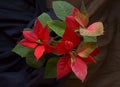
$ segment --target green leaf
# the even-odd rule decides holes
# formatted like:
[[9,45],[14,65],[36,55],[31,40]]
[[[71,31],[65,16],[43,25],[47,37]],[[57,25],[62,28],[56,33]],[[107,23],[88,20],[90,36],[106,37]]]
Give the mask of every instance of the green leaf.
[[26,57],[26,63],[30,66],[34,68],[38,68],[42,67],[45,62],[45,58],[44,57],[40,58],[37,62],[35,57],[34,54],[34,50],[33,50],[31,51],[30,51]]
[[38,15],[38,18],[43,25],[46,25],[48,21],[51,21],[52,20],[50,16],[46,13],[42,13],[39,17]]
[[86,42],[97,42],[97,37],[95,37],[83,36],[83,41]]
[[12,51],[14,52],[22,57],[26,57],[26,56],[32,49],[26,47],[20,44],[17,44]]
[[81,8],[80,9],[82,14],[83,14],[88,17],[87,9],[86,9],[84,1],[82,0]]
[[65,29],[66,26],[64,22],[59,21],[55,20],[56,21],[52,21],[48,22],[48,24],[49,28],[55,32],[58,36],[62,37],[63,33],[64,33]]
[[49,59],[46,66],[45,75],[44,77],[47,78],[56,78],[56,71],[58,59],[57,57],[53,57]]
[[71,15],[72,11],[72,9],[75,7],[70,4],[64,1],[54,1],[53,4],[53,9],[57,17],[61,19],[61,20],[65,20],[65,17],[69,15]]

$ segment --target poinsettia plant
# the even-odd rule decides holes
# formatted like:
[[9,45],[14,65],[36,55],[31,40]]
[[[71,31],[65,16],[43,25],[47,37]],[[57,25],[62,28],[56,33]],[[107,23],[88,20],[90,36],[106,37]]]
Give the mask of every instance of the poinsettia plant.
[[48,14],[44,13],[39,16],[36,20],[33,29],[24,29],[23,34],[24,38],[19,42],[18,43],[13,50],[13,52],[14,52],[21,56],[21,57],[26,59],[26,63],[32,67],[37,68],[44,67],[46,68],[45,75],[46,78],[55,78],[60,79],[65,76],[72,72],[82,81],[84,81],[87,75],[87,65],[91,63],[96,63],[96,61],[94,57],[98,54],[99,50],[97,46],[97,36],[103,35],[104,29],[103,31],[103,26],[102,22],[96,22],[88,26],[89,20],[89,18],[86,10],[84,4],[82,4],[82,6],[81,10],[64,1],[54,1],[53,4],[53,8],[56,15],[60,20],[52,20],[50,16]]

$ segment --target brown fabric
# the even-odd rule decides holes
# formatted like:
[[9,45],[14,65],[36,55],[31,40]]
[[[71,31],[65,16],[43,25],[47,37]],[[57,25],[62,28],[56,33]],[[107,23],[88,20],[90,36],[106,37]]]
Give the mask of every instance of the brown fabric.
[[46,0],[47,2],[47,8],[52,8],[52,0]]
[[[90,23],[92,23],[96,21],[102,21],[104,23],[105,31],[104,35],[99,37],[98,38],[98,42],[100,50],[99,59],[100,59],[97,64],[93,64],[89,66],[88,75],[84,83],[82,83],[77,79],[71,79],[67,80],[63,87],[120,87],[120,0],[91,0],[92,1],[92,2],[87,3],[86,5],[88,5],[88,11],[90,14]],[[88,0],[85,1],[91,1],[90,0]],[[96,2],[98,1],[98,3]],[[100,6],[97,6],[98,5]]]

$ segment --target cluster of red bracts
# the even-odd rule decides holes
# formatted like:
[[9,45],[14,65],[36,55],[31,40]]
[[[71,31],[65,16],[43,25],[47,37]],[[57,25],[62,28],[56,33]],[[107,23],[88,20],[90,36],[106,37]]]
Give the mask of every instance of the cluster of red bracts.
[[[36,58],[36,60],[39,60],[44,53],[46,54],[48,53],[57,52],[57,53],[62,55],[62,56],[59,60],[57,66],[57,79],[59,79],[65,76],[71,72],[72,70],[76,76],[81,80],[84,81],[85,78],[87,74],[87,64],[90,63],[96,63],[96,62],[93,57],[98,53],[98,49],[97,48],[90,53],[86,58],[84,58],[80,55],[79,54],[87,49],[75,49],[80,45],[81,41],[81,38],[80,40],[82,33],[84,36],[84,32],[86,35],[86,31],[88,33],[87,35],[91,34],[95,36],[99,36],[101,34],[96,34],[97,30],[98,31],[100,30],[95,28],[97,28],[101,25],[103,25],[99,22],[98,24],[97,22],[93,24],[89,27],[85,29],[84,29],[87,25],[88,24],[88,20],[87,16],[83,15],[76,7],[72,12],[72,16],[67,16],[66,19],[66,24],[67,26],[64,33],[61,41],[56,44],[56,46],[52,46],[51,44],[52,44],[51,38],[48,30],[48,26],[43,27],[39,20],[36,21],[33,31],[23,31],[23,35],[25,39],[24,39],[19,43],[25,46],[30,48],[34,48],[35,49],[34,54]],[[75,30],[79,28],[80,34],[76,33]],[[82,26],[81,30],[80,27],[80,26]],[[94,33],[95,31],[95,35]]]

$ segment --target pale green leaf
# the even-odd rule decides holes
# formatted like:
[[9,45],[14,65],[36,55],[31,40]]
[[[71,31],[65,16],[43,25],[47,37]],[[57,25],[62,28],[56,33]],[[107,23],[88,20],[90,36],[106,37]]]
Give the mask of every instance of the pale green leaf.
[[83,41],[86,42],[97,42],[97,37],[95,37],[83,36]]
[[46,25],[48,21],[52,21],[51,17],[46,13],[42,13],[39,17],[38,15],[38,18],[43,25],[45,26]]
[[72,9],[75,7],[73,6],[67,2],[63,1],[54,1],[53,4],[53,8],[56,15],[59,19],[64,20],[65,20],[65,17],[69,15],[71,15],[72,11]]
[[62,37],[63,33],[64,33],[65,29],[66,26],[64,22],[59,21],[55,20],[56,21],[52,21],[48,22],[48,25],[51,30],[55,32],[58,36]]

